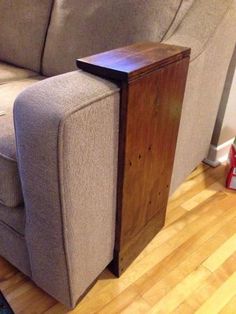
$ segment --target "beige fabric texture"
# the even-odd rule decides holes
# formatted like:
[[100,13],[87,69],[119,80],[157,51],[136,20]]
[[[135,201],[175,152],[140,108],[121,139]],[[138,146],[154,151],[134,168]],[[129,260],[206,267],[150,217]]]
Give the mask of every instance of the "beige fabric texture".
[[22,90],[41,79],[41,77],[33,77],[33,78],[16,81],[11,82],[7,84],[0,85],[0,111],[4,111],[6,115],[0,117],[0,174],[1,172],[0,181],[0,204],[11,207],[15,207],[22,203],[23,201],[17,164],[16,159],[16,154],[15,135],[13,121],[13,107],[14,101],[16,97]]
[[3,224],[0,220],[0,237],[1,241],[0,250],[0,256],[2,256],[3,257],[18,269],[26,275],[30,277],[31,273],[29,259],[26,243],[24,237],[17,232],[13,229],[4,223]]
[[[172,179],[171,192],[173,192],[183,181],[186,177],[203,159],[207,157],[208,152],[219,106],[227,74],[228,69],[234,50],[235,45],[236,23],[236,6],[232,5],[215,31],[213,35],[205,47],[205,50],[194,60],[190,64],[181,120]],[[176,43],[176,38],[174,34],[173,42]],[[186,34],[188,29],[186,24]],[[170,37],[169,43],[172,42]]]
[[3,224],[5,224],[21,235],[24,236],[25,218],[25,213],[24,208],[25,207],[21,206],[15,208],[7,207],[3,205],[0,204],[0,222]]
[[163,39],[163,40],[169,38],[175,31],[179,25],[180,24],[187,13],[191,8],[195,0],[182,0],[179,7],[178,12],[177,10],[176,15],[170,26]]
[[213,0],[209,1],[203,0],[195,0],[191,8],[187,13],[179,26],[178,26],[177,30],[170,39],[166,39],[165,42],[176,45],[191,47],[191,59],[194,59],[204,51],[205,47],[223,18],[232,3],[232,0]]
[[85,73],[81,71],[77,71],[47,79],[30,87],[20,94],[15,102],[14,115],[17,141],[18,163],[25,203],[26,213],[26,222],[25,233],[30,259],[33,280],[42,288],[59,300],[69,306],[74,306],[79,298],[113,258],[115,228],[117,165],[119,101],[119,89],[113,83]]
[[75,60],[80,57],[86,56],[141,41],[160,41],[163,36],[172,22],[182,0],[169,0],[165,1],[159,0],[118,0],[102,0],[98,1],[76,0],[55,0],[53,9],[51,22],[49,28],[43,61],[43,73],[50,76],[76,69],[76,65]]
[[29,70],[17,67],[11,65],[6,63],[0,62],[0,85],[5,84],[3,83],[8,83],[11,81],[21,80],[26,78],[31,77],[38,75],[37,73]]
[[11,63],[18,66],[23,67],[39,72],[42,53],[52,5],[52,0],[0,0],[0,60]]

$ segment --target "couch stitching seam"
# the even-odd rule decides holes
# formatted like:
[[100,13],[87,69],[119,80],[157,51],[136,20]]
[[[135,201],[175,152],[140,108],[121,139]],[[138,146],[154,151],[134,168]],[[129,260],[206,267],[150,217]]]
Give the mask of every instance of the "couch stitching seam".
[[165,37],[168,33],[174,23],[177,18],[179,12],[182,6],[184,0],[181,0],[179,4],[178,9],[177,9],[173,18],[169,26],[166,31],[162,37],[160,41],[161,42],[163,41]]
[[17,237],[18,235],[23,241],[24,239],[24,235],[20,232],[19,232],[14,228],[7,223],[3,221],[0,219],[0,225],[1,225],[8,228],[9,229],[15,233],[16,233]]

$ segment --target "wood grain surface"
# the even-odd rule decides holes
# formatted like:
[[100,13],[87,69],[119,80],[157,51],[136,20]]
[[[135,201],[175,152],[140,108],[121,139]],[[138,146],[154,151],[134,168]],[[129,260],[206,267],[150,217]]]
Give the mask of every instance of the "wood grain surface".
[[105,78],[114,79],[121,88],[120,119],[118,171],[117,204],[116,239],[115,243],[114,258],[110,269],[118,276],[123,273],[136,257],[164,225],[166,208],[171,180],[176,145],[189,61],[190,49],[157,43],[141,43],[92,56],[78,60],[77,64],[79,68]]

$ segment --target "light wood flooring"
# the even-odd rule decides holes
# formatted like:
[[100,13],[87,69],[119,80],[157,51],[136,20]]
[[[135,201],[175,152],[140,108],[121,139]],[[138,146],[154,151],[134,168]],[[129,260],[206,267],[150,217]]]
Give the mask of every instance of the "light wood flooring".
[[219,313],[226,314],[236,314],[236,193],[224,189],[225,173],[225,167],[221,166],[214,169],[202,164],[195,170],[176,192],[169,202],[165,227],[153,240],[126,272],[118,280],[106,269],[96,284],[74,311],[69,311],[37,287],[29,280],[4,260],[0,258],[0,287],[16,314],[21,313],[31,314],[36,313],[59,314],[72,313],[87,314],[98,313],[105,314],[120,313],[124,314],[165,313],[188,314],[186,313],[211,314]]

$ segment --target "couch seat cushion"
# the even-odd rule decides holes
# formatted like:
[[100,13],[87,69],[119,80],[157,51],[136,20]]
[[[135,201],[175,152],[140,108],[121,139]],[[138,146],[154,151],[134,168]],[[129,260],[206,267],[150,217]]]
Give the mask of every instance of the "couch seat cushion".
[[15,207],[22,203],[23,201],[19,177],[16,159],[16,150],[14,129],[13,118],[13,107],[14,101],[17,95],[24,89],[30,85],[42,79],[44,77],[36,76],[35,77],[17,81],[15,81],[1,85],[0,86],[0,112],[4,111],[5,115],[0,115],[0,204],[10,207]]
[[27,78],[32,77],[37,75],[37,73],[29,70],[13,66],[6,63],[4,63],[0,62],[0,85],[10,82],[10,81],[14,81]]

